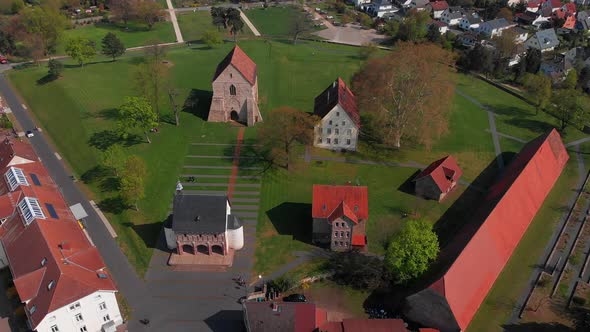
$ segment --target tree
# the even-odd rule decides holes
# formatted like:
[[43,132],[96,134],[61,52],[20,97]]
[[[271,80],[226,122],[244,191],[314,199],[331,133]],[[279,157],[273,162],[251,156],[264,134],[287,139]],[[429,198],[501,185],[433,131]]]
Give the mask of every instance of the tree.
[[45,55],[52,53],[54,51],[58,41],[62,34],[67,24],[65,17],[56,10],[46,6],[37,6],[33,7],[27,7],[20,11],[18,18],[22,31],[37,36],[41,44],[36,46],[38,49],[41,45],[41,49]]
[[385,256],[384,266],[395,277],[395,283],[403,284],[419,276],[427,270],[431,262],[435,260],[439,252],[439,244],[437,235],[432,228],[432,224],[427,221],[422,219],[410,220],[405,223],[389,244]]
[[217,31],[213,30],[207,30],[203,32],[201,39],[201,41],[205,44],[210,48],[223,44],[223,40],[219,33]]
[[385,24],[383,28],[384,33],[389,36],[395,39],[399,37],[398,36],[400,29],[400,24],[398,21],[394,20],[388,20]]
[[362,69],[353,79],[353,86],[357,96],[357,102],[361,112],[373,113],[375,133],[384,144],[391,147],[400,148],[403,140],[411,139],[429,148],[435,138],[439,137],[447,131],[447,117],[452,100],[454,84],[452,83],[450,70],[448,66],[452,63],[452,54],[432,44],[399,43],[395,49],[386,56],[369,60]]
[[369,59],[377,53],[379,49],[377,45],[373,43],[369,42],[363,44],[359,51],[359,55],[363,60],[367,60]]
[[373,20],[368,14],[364,13],[359,13],[358,18],[358,20],[361,25],[366,28],[370,28],[373,24]]
[[240,12],[238,9],[234,8],[228,8],[227,11],[227,24],[230,28],[230,32],[232,33],[235,43],[237,40],[237,36],[238,32],[242,32],[243,30],[244,23],[241,18],[240,16]]
[[501,35],[494,38],[493,40],[497,51],[500,58],[503,59],[511,57],[513,53],[516,46],[515,42],[516,34],[513,30],[504,30]]
[[100,154],[100,164],[104,167],[113,170],[115,176],[119,176],[125,166],[126,160],[126,154],[122,146],[118,144],[114,144],[110,146]]
[[355,251],[349,252],[336,253],[331,256],[327,264],[328,269],[334,272],[332,278],[337,284],[346,285],[356,289],[369,290],[377,288],[381,283],[383,272],[383,264],[382,260],[374,256],[367,256]]
[[433,43],[439,43],[441,40],[442,39],[441,34],[438,28],[435,24],[430,24],[427,31],[426,38],[427,40]]
[[52,79],[56,79],[60,77],[64,67],[62,62],[59,61],[55,59],[52,59],[48,61],[48,74]]
[[121,180],[121,195],[127,204],[132,204],[137,211],[139,210],[138,205],[139,200],[145,197],[144,184],[144,179],[147,174],[147,169],[143,160],[136,156],[131,156],[126,160]]
[[82,66],[96,55],[96,49],[93,41],[80,37],[75,37],[69,39],[66,43],[65,51],[67,55],[71,57],[73,60],[77,61],[80,66]]
[[299,37],[301,33],[303,33],[309,30],[309,25],[307,21],[305,16],[300,13],[297,13],[297,14],[293,19],[291,23],[290,32],[293,36],[293,44],[296,44]]
[[111,0],[109,6],[112,15],[115,19],[124,23],[124,25],[127,25],[129,21],[135,19],[137,12],[138,0]]
[[504,7],[500,9],[496,15],[497,20],[498,19],[503,18],[507,20],[508,22],[512,22],[513,20],[513,14],[511,9],[506,7]]
[[288,107],[282,107],[271,111],[266,120],[259,127],[257,132],[259,141],[262,149],[268,152],[274,164],[288,169],[290,164],[290,155],[295,144],[310,144],[313,140],[313,128],[316,122],[316,117],[308,115],[307,113]]
[[421,41],[426,37],[427,33],[428,26],[427,24],[430,19],[429,13],[426,11],[421,11],[411,10],[406,18],[400,26],[397,37],[404,41]]
[[534,74],[526,73],[523,79],[523,85],[533,101],[536,101],[536,114],[538,114],[539,110],[543,110],[547,107],[549,102],[551,98],[552,88],[552,83],[550,78],[543,74]]
[[175,117],[175,122],[176,126],[180,126],[179,120],[179,116],[181,108],[179,106],[179,102],[178,104],[177,99],[179,94],[177,90],[175,89],[169,89],[168,92],[169,98]]
[[144,97],[126,97],[123,105],[119,107],[120,117],[118,124],[119,128],[124,137],[126,136],[130,129],[139,128],[144,132],[147,142],[151,143],[148,133],[149,131],[157,126],[157,116],[150,104]]
[[590,80],[590,67],[585,66],[581,71],[579,76],[578,79],[577,88],[582,89],[582,90],[587,92]]
[[542,56],[541,51],[537,49],[532,48],[527,51],[525,58],[526,64],[526,72],[534,74],[536,74],[539,70],[542,60]]
[[568,73],[565,79],[562,84],[563,89],[575,89],[577,85],[578,79],[577,71],[575,69],[571,69]]
[[126,50],[124,45],[120,39],[114,33],[110,32],[105,35],[105,36],[102,40],[102,54],[112,57],[113,61],[118,57],[124,54]]
[[577,90],[571,89],[559,89],[554,92],[551,98],[551,111],[560,121],[560,131],[562,132],[570,125],[580,128],[584,125],[584,121],[586,121],[588,116],[588,111],[582,107],[580,102],[581,96]]
[[138,65],[135,75],[135,81],[138,91],[150,102],[152,107],[155,111],[157,116],[157,121],[159,122],[161,113],[160,108],[162,97],[164,97],[167,90],[168,83],[169,69],[167,65],[163,63],[164,49],[160,46],[154,45],[146,49],[147,58],[147,62]]
[[154,24],[162,19],[165,15],[162,9],[162,7],[158,2],[152,1],[143,1],[138,4],[137,9],[137,17],[145,23],[149,27],[147,28],[151,30]]
[[211,10],[212,24],[218,28],[218,32],[222,27],[225,29],[227,28],[226,21],[226,12],[225,8],[221,7],[212,7]]

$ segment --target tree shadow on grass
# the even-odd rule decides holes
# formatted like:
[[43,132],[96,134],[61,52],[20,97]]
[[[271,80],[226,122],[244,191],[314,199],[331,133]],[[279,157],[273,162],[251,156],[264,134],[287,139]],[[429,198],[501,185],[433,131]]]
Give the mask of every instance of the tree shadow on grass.
[[[143,241],[147,248],[155,248],[159,246],[159,237],[161,233],[163,234],[162,227],[164,222],[160,222],[141,224],[137,225],[129,222],[123,224],[124,226],[131,227],[135,232]],[[164,239],[164,248],[165,246],[165,237]]]
[[116,197],[111,197],[104,199],[98,203],[98,207],[103,211],[114,214],[119,214],[129,208],[129,207],[121,196],[114,196]]
[[88,143],[89,145],[98,149],[99,150],[104,151],[114,144],[122,144],[127,147],[141,143],[144,141],[142,136],[135,134],[129,134],[127,138],[123,138],[119,133],[113,130],[105,130],[98,132],[96,132],[89,138]]
[[512,118],[505,122],[508,124],[517,127],[530,130],[538,134],[543,134],[554,128],[554,125],[550,124],[546,122],[532,119],[520,118]]
[[83,182],[88,184],[96,181],[112,174],[112,170],[106,167],[99,165],[98,165],[82,174],[81,179]]
[[312,223],[311,208],[311,204],[301,203],[285,202],[265,212],[275,228],[280,235],[292,235],[293,239],[299,241],[306,243],[311,243]]
[[196,89],[191,89],[189,94],[183,105],[182,111],[192,114],[200,118],[205,121],[207,121],[209,113],[209,109],[211,105],[212,95],[213,95],[212,91],[208,91]]
[[36,81],[37,85],[44,85],[51,82],[55,81],[58,78],[52,75],[47,74],[47,75],[44,76]]
[[[241,172],[242,174],[247,170],[249,175],[261,175],[266,172],[273,169],[274,165],[268,151],[256,145],[256,140],[245,141],[240,148],[240,152],[239,167],[242,168]],[[235,145],[230,145],[223,149],[223,155],[227,157],[233,157],[235,152]],[[249,168],[256,168],[254,169],[247,169]]]
[[533,116],[535,116],[535,113],[533,112],[528,111],[519,107],[510,106],[502,107],[496,107],[486,104],[483,105],[490,111],[495,114],[500,115],[504,115],[522,118]]
[[547,323],[529,322],[527,323],[512,324],[502,325],[504,331],[509,332],[571,332],[576,331],[566,326],[559,323]]
[[98,112],[98,117],[108,120],[118,120],[119,118],[119,110],[116,108],[106,108],[108,109],[104,109]]
[[108,176],[103,178],[99,186],[100,190],[104,192],[112,192],[117,191],[120,189],[121,183],[120,179],[117,177],[112,176]]

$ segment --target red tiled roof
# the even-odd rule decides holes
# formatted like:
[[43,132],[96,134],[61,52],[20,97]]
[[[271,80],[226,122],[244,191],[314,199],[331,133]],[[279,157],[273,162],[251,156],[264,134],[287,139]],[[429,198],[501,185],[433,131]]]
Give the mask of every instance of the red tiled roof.
[[430,164],[430,165],[417,175],[414,181],[426,176],[430,176],[434,181],[439,188],[443,193],[447,192],[451,186],[453,182],[457,182],[462,175],[462,171],[459,167],[456,161],[453,157],[449,155]]
[[247,81],[251,84],[255,84],[256,80],[257,72],[257,65],[253,61],[240,47],[236,45],[228,55],[218,64],[213,80],[214,82],[220,74],[230,65],[236,68]]
[[314,114],[322,118],[330,112],[336,105],[340,105],[358,128],[361,125],[359,112],[357,107],[356,98],[350,89],[346,85],[340,77],[335,81],[314,100]]
[[355,223],[356,224],[358,223],[358,219],[354,212],[350,209],[348,205],[343,202],[341,202],[337,207],[330,215],[327,219],[331,222],[343,216],[345,216]]
[[355,246],[365,246],[367,243],[366,235],[358,234],[360,235],[353,235],[352,238],[352,245]]
[[349,186],[313,185],[312,218],[329,218],[338,207],[343,203],[347,206],[352,208],[352,211],[346,213],[354,213],[358,221],[368,219],[368,190],[366,186]]
[[505,170],[502,178],[491,187],[480,212],[485,215],[485,219],[444,275],[444,276],[429,287],[445,297],[459,327],[465,330],[524,234],[529,225],[560,175],[569,157],[557,131],[553,129],[552,131],[535,139],[527,144]]
[[433,11],[441,11],[446,9],[450,7],[449,6],[447,2],[443,0],[444,1],[440,1],[430,2],[430,6],[431,6]]
[[[3,233],[1,240],[4,247],[19,296],[23,301],[29,300],[26,305],[28,317],[34,330],[47,314],[97,291],[116,291],[115,285],[109,274],[105,270],[105,264],[97,250],[90,242],[79,226],[59,190],[39,161],[14,166],[22,169],[30,185],[20,185],[12,192],[7,192],[6,184],[3,184],[5,194],[0,197],[0,211],[9,209],[12,205],[11,218],[1,226]],[[16,206],[24,197],[36,198],[46,219],[36,218],[26,227],[19,210]],[[31,172],[36,173],[40,185],[35,184],[31,177]],[[46,204],[51,204],[58,218],[51,215]],[[104,274],[107,278],[99,278],[98,273]],[[9,168],[2,168],[3,175]],[[34,305],[34,313],[29,313]]]
[[324,310],[317,308],[315,304],[311,303],[279,302],[246,302],[245,307],[245,314],[249,323],[248,330],[254,332],[278,331],[285,332],[312,332],[327,320],[327,314]]
[[530,8],[538,8],[540,4],[538,1],[530,1],[527,3],[527,7]]
[[576,5],[577,4],[569,2],[564,5],[565,10],[567,13],[572,15],[576,13],[577,10]]
[[0,169],[4,168],[12,161],[15,156],[32,161],[37,161],[39,160],[31,145],[16,139],[5,138],[3,142],[0,145]]
[[562,27],[562,28],[567,29],[574,29],[576,24],[576,20],[575,16],[571,15],[569,15],[566,19]]
[[566,15],[566,12],[561,9],[559,9],[555,11],[554,10],[553,15],[555,18],[564,19]]

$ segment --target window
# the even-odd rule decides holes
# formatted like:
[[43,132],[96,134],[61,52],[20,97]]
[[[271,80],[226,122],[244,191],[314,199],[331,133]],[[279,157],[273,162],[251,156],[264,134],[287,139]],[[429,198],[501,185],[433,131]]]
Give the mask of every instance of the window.
[[55,283],[55,281],[53,280],[51,280],[48,285],[47,288],[49,290],[51,290],[53,287]]
[[335,240],[333,243],[334,246],[337,246],[337,242]]
[[349,232],[346,232],[345,234],[345,238],[346,236],[348,239],[349,235]]
[[38,201],[36,198],[26,197],[21,200],[19,204],[19,208],[23,217],[24,217],[26,225],[29,225],[35,218],[44,219],[46,218],[41,209]]
[[322,144],[320,143],[322,143],[322,139],[320,136],[318,139],[318,143]]
[[327,144],[330,144],[331,143],[331,139],[329,138],[326,139]]
[[335,130],[335,134],[338,135],[339,134],[339,130],[337,127]]
[[0,225],[1,225],[6,222],[8,218],[1,218],[0,221]]
[[10,187],[10,190],[13,191],[17,186],[22,185],[29,186],[29,184],[21,168],[10,167],[8,171],[4,174]]
[[352,131],[353,130],[349,129],[347,131],[348,136],[351,136],[352,135]]
[[236,96],[234,95],[238,94],[236,92],[236,87],[233,85],[231,85],[230,88],[230,95]]
[[330,120],[329,123],[329,125],[332,125],[332,120]]
[[41,262],[41,266],[45,266],[46,262],[47,262],[47,258],[43,258]]
[[30,314],[32,314],[36,311],[36,307],[34,304],[29,310]]
[[106,304],[105,302],[101,302],[99,305],[99,310],[105,310],[107,309]]
[[347,145],[350,145],[351,144],[351,140],[349,139],[347,139],[346,143],[347,141]]
[[108,322],[110,320],[110,316],[108,314],[103,317],[103,321]]
[[32,173],[30,173],[30,176],[33,182],[36,186],[41,186],[40,180],[38,178],[36,174]]
[[342,121],[342,125],[345,126],[346,124],[346,122],[344,121]]
[[334,237],[337,237],[338,236],[338,232],[334,232]]
[[79,313],[75,315],[75,318],[76,322],[84,321],[83,320],[83,318],[81,313]]
[[51,332],[59,332],[59,329],[57,325],[53,325],[52,327],[51,325]]
[[82,326],[81,328],[80,326],[80,332],[87,332],[87,330],[86,326]]
[[340,114],[340,112],[336,112],[336,116],[339,116]]
[[344,232],[342,230],[340,233],[340,237],[343,237],[344,236]]
[[230,78],[233,78],[233,74],[231,73],[229,74]]
[[327,134],[331,134],[331,128],[327,128]]
[[75,303],[71,305],[70,305],[69,309],[70,311],[78,309],[82,308],[81,307],[81,306],[79,302],[77,302]]
[[108,277],[106,273],[97,273],[98,278],[101,279],[107,279]]
[[334,140],[334,144],[337,145],[338,144],[338,140],[336,137]]
[[59,219],[58,215],[57,214],[53,205],[48,203],[45,203],[45,206],[51,217],[55,219]]

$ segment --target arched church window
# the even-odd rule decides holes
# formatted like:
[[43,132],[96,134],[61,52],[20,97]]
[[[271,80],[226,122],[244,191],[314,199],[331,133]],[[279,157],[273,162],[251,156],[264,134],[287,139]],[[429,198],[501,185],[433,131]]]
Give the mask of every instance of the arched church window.
[[231,85],[230,88],[230,95],[234,95],[235,97],[236,93],[236,87],[233,85]]

